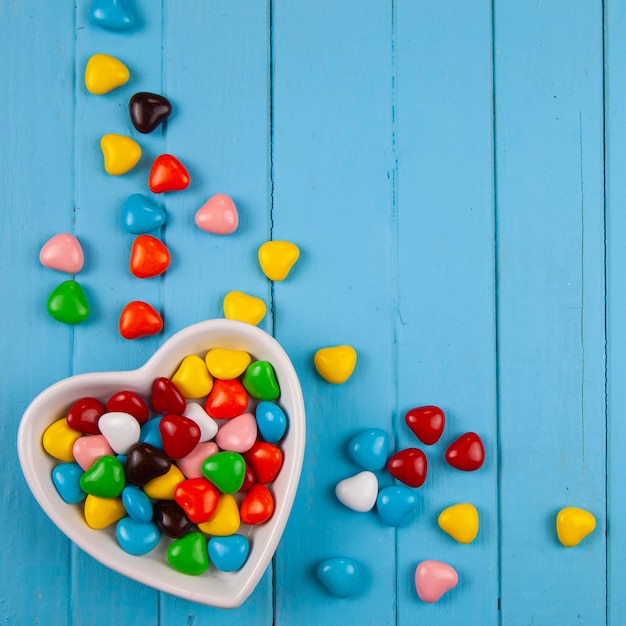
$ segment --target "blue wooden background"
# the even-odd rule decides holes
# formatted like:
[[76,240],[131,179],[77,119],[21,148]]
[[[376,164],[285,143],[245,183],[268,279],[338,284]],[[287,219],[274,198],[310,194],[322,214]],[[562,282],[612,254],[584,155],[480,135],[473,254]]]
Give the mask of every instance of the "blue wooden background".
[[[520,625],[625,624],[626,493],[625,480],[626,245],[626,4],[618,0],[485,1],[397,0],[135,0],[140,25],[132,32],[106,32],[89,23],[89,1],[0,0],[0,149],[1,393],[0,620],[6,624],[145,625],[493,624]],[[234,288],[265,299],[269,313],[261,325],[283,343],[301,377],[308,414],[306,463],[293,513],[271,568],[243,607],[230,611],[208,608],[156,592],[104,568],[70,543],[38,508],[20,473],[15,444],[19,418],[31,399],[48,384],[78,372],[137,368],[169,336],[189,324],[221,315],[221,299]],[[361,428],[387,429],[395,449],[415,443],[402,420],[407,408],[436,403],[448,413],[448,429],[441,443],[428,451],[431,471],[415,515],[399,530],[382,525],[375,513],[356,514],[336,502],[333,485],[356,470],[346,454],[346,442]],[[131,193],[144,192],[150,160],[169,151],[188,164],[193,182],[188,191],[158,199],[169,215],[161,235],[173,254],[173,265],[161,279],[140,281],[126,269],[131,238],[120,226],[121,203]],[[74,328],[58,324],[44,311],[47,295],[64,277],[39,265],[38,250],[51,235],[73,231],[85,247],[86,266],[78,276],[94,308],[90,320]],[[369,574],[359,596],[342,600],[328,596],[313,574],[319,560],[340,554],[360,560]],[[128,97],[141,90],[162,92],[175,106],[165,130],[138,137],[127,117]],[[241,228],[231,237],[212,237],[194,227],[193,214],[208,197],[219,192],[231,194],[240,209]],[[435,605],[422,604],[414,591],[413,576],[417,562],[429,558],[447,561],[459,570],[460,584]],[[116,333],[120,309],[130,299],[145,299],[162,309],[166,327],[158,336],[128,343]],[[85,92],[84,63],[95,52],[113,53],[130,67],[131,82],[103,97]],[[145,154],[135,171],[115,179],[103,172],[98,138],[109,131],[138,138]],[[319,379],[311,363],[316,348],[349,343],[359,351],[358,369],[346,385],[332,386]],[[287,281],[271,285],[256,264],[256,247],[270,238],[295,241],[303,253]],[[473,502],[482,516],[479,537],[469,546],[458,545],[435,524],[440,509],[459,501]],[[561,547],[554,532],[554,513],[566,504],[590,509],[598,520],[596,532],[573,550]],[[482,434],[488,459],[481,471],[467,474],[450,469],[441,458],[447,443],[468,429]]]

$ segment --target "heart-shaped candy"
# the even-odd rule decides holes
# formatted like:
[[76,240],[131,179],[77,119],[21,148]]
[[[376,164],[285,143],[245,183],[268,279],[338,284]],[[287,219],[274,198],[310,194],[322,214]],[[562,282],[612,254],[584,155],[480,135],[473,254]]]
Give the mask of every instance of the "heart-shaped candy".
[[131,248],[130,261],[129,265],[131,274],[138,278],[149,278],[157,276],[161,274],[167,270],[171,261],[171,257],[168,248],[159,240],[149,235],[139,235],[133,242]]
[[277,403],[266,401],[261,401],[257,406],[255,410],[255,414],[258,430],[265,441],[269,443],[276,443],[280,441],[285,434],[287,427],[287,418],[281,407]]
[[319,374],[328,382],[335,384],[341,384],[347,381],[352,374],[355,368],[357,360],[357,354],[353,347],[346,345],[339,345],[319,349],[314,356],[314,365]]
[[285,279],[298,259],[300,254],[299,248],[291,242],[278,240],[272,240],[266,242],[259,247],[258,252],[258,259],[262,270],[267,277],[273,281],[281,281]]
[[98,399],[88,397],[77,400],[69,409],[66,416],[68,426],[73,429],[82,433],[96,435],[100,433],[98,426],[98,420],[105,412],[105,408]]
[[81,433],[69,427],[65,417],[54,422],[47,427],[43,433],[42,438],[42,446],[46,453],[55,459],[65,462],[74,462],[73,449],[76,441],[81,437]]
[[121,548],[128,553],[135,556],[139,556],[144,555],[152,551],[157,545],[161,537],[161,533],[156,524],[150,522],[140,522],[130,517],[125,517],[118,522],[116,526],[116,537]]
[[367,470],[373,471],[381,469],[386,465],[389,447],[389,439],[387,434],[384,430],[375,428],[365,430],[358,433],[352,437],[348,444],[348,453],[352,460],[358,465]]
[[186,407],[186,402],[184,397],[180,391],[172,381],[165,377],[159,377],[154,382],[152,386],[152,407],[155,412],[161,414],[169,413],[178,414],[182,414]]
[[84,507],[84,515],[85,521],[89,527],[94,530],[100,530],[105,528],[125,517],[126,511],[120,498],[99,497],[91,494],[88,494],[85,500]]
[[184,165],[175,157],[169,154],[160,154],[153,162],[148,182],[149,189],[154,193],[160,193],[172,191],[178,191],[186,189],[190,183],[190,176]]
[[72,274],[78,273],[83,267],[84,263],[84,254],[81,244],[75,236],[69,233],[59,233],[48,240],[43,246],[40,251],[39,258],[41,264],[45,267],[67,273]]
[[243,482],[245,474],[245,462],[243,458],[239,453],[227,451],[222,451],[207,458],[202,465],[202,471],[205,477],[213,483],[222,493],[231,494],[239,490]]
[[121,411],[132,415],[140,424],[144,424],[149,418],[149,410],[143,398],[133,391],[124,390],[115,393],[107,400],[105,408],[107,412]]
[[446,563],[434,560],[424,560],[417,566],[415,576],[415,584],[417,593],[421,600],[428,603],[433,603],[439,600],[441,596],[458,584],[458,575],[455,569]]
[[270,519],[274,511],[275,506],[274,499],[268,488],[261,484],[255,484],[245,495],[240,507],[240,514],[241,520],[244,524],[253,525],[262,524]]
[[245,461],[250,467],[257,481],[262,484],[266,484],[272,482],[278,475],[282,467],[284,455],[281,449],[274,445],[268,442],[258,441],[244,454]]
[[80,488],[88,494],[102,498],[115,498],[121,494],[125,484],[124,468],[115,456],[104,456],[99,459],[81,476],[80,483]]
[[128,68],[121,61],[116,58],[106,54],[99,53],[91,56],[86,65],[84,76],[85,85],[87,90],[91,93],[97,95],[102,95],[128,82],[130,75]]
[[165,223],[166,219],[165,211],[149,198],[141,194],[133,194],[127,198],[123,205],[122,212],[122,223],[125,230],[130,233],[135,234],[145,234],[157,229]]
[[415,509],[417,504],[417,498],[413,490],[403,485],[393,485],[382,488],[377,497],[376,505],[378,513],[383,523],[387,525],[396,527],[401,526]]
[[410,429],[419,440],[421,442],[426,445],[432,445],[439,441],[444,429],[445,423],[445,414],[439,407],[433,406],[423,406],[410,409],[405,415],[405,422]]
[[245,413],[233,418],[220,427],[216,436],[216,442],[220,449],[241,453],[247,452],[256,441],[258,429],[255,416],[250,413]]
[[175,414],[167,414],[160,420],[159,427],[165,453],[172,459],[179,459],[184,457],[191,453],[198,443],[200,438],[200,430],[196,423],[190,419],[184,416]]
[[242,383],[247,392],[255,399],[271,401],[276,400],[280,394],[280,389],[272,364],[266,361],[257,360],[250,364],[243,375]]
[[238,503],[232,494],[224,493],[220,495],[217,508],[215,514],[209,521],[199,524],[198,527],[204,534],[219,536],[230,536],[238,531],[241,523]]
[[187,479],[180,483],[177,487],[174,494],[174,501],[180,506],[191,521],[197,524],[207,521],[212,518],[216,511],[220,494],[219,490],[209,481],[205,477]]
[[576,507],[565,507],[558,512],[556,519],[556,529],[559,540],[565,547],[573,547],[577,545],[596,528],[596,520],[592,513],[583,509]]
[[116,134],[107,134],[101,137],[100,145],[104,161],[104,169],[109,175],[118,176],[125,174],[138,164],[142,154],[141,146],[130,137]]
[[140,423],[131,415],[124,412],[110,412],[102,415],[98,421],[98,428],[107,440],[109,444],[117,454],[126,455],[134,444],[139,441],[140,433]]
[[371,510],[376,502],[378,491],[378,479],[374,473],[366,470],[355,475],[342,480],[336,485],[335,494],[339,501],[347,507],[358,512],[366,512]]
[[214,348],[205,354],[205,362],[210,374],[214,377],[219,379],[228,380],[236,378],[245,372],[251,361],[251,357],[246,351],[229,349]]
[[181,392],[186,399],[197,399],[208,395],[212,388],[213,384],[213,380],[203,359],[195,354],[186,356],[182,361],[176,372],[172,375],[171,380]]
[[205,404],[205,411],[212,417],[218,419],[228,419],[241,414],[245,411],[248,405],[248,395],[243,385],[238,379],[226,380],[216,379]]
[[407,485],[411,487],[417,488],[422,486],[426,480],[428,464],[425,454],[419,448],[406,448],[396,453],[389,458],[387,465],[387,469],[392,476]]
[[60,322],[70,324],[74,324],[82,322],[88,318],[90,310],[88,302],[82,288],[76,281],[68,280],[57,286],[50,294],[47,301],[47,309],[49,314],[55,319]]
[[335,557],[323,561],[319,564],[316,570],[317,577],[327,590],[334,596],[338,598],[346,598],[357,594],[362,588],[364,584],[364,575],[362,566],[356,561],[347,557]]
[[126,511],[131,518],[138,522],[147,523],[151,521],[153,516],[153,507],[151,501],[141,489],[131,485],[127,485],[122,492],[122,502]]
[[80,438],[74,443],[73,450],[73,456],[80,467],[85,471],[89,470],[98,459],[104,456],[114,456],[115,452],[109,444],[106,438],[101,434]]
[[224,318],[239,321],[254,325],[258,325],[266,313],[266,306],[263,300],[254,296],[235,290],[227,293],[223,301],[223,306]]
[[76,463],[61,463],[54,468],[52,474],[52,480],[59,494],[66,503],[71,504],[76,504],[85,499],[86,494],[80,487],[80,479],[84,473],[81,467]]
[[462,435],[451,444],[447,449],[445,453],[445,458],[449,465],[457,469],[465,471],[474,471],[478,469],[483,465],[485,458],[485,450],[484,445],[479,435],[473,432],[467,432]]
[[172,109],[171,103],[162,95],[146,92],[138,92],[131,97],[129,104],[129,112],[131,121],[134,127],[140,132],[145,134],[150,133],[170,116]]
[[470,544],[477,535],[479,528],[479,517],[477,509],[471,504],[467,503],[459,503],[446,508],[438,515],[438,526],[461,544]]
[[200,429],[200,442],[206,442],[214,438],[218,430],[218,425],[216,421],[207,414],[200,404],[193,402],[186,403],[186,407],[182,414],[196,423]]
[[223,235],[231,234],[237,229],[239,222],[238,212],[234,202],[227,194],[216,194],[209,199],[203,206],[199,208],[195,215],[195,222],[198,227],[203,230],[214,234]]
[[216,443],[211,441],[200,442],[187,456],[177,460],[177,464],[179,468],[187,478],[199,478],[203,476],[202,469],[202,465],[208,457],[219,452],[219,449]]
[[155,500],[166,499],[174,499],[175,491],[179,484],[185,480],[185,477],[177,466],[172,464],[166,473],[150,481],[143,486],[145,494],[150,498]]
[[174,500],[160,500],[154,506],[153,518],[159,529],[170,538],[178,538],[188,533],[194,526],[185,514],[181,507]]
[[163,451],[145,442],[139,442],[132,446],[127,455],[126,468],[126,472],[128,480],[132,485],[142,486],[147,483],[160,476],[164,475],[169,471],[171,464],[170,460]]
[[127,30],[133,28],[135,24],[135,17],[133,13],[125,0],[93,0],[89,15],[91,22],[102,28],[112,30]]
[[189,575],[199,575],[205,572],[208,568],[209,562],[206,539],[200,532],[194,531],[176,540],[169,546],[167,555],[170,563],[176,570]]
[[244,564],[248,556],[250,547],[248,539],[243,535],[234,534],[229,536],[221,537],[212,537],[208,543],[208,551],[210,562],[219,570],[225,572],[233,572],[239,570]]

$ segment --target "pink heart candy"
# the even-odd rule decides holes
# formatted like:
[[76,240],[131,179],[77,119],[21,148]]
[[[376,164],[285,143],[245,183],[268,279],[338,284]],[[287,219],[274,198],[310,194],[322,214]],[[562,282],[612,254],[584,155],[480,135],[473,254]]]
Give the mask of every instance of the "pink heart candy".
[[84,262],[84,256],[82,248],[76,237],[69,233],[59,233],[51,238],[45,243],[40,252],[39,259],[42,265],[49,268],[72,274],[79,272],[83,268]]
[[201,468],[204,461],[210,456],[219,452],[219,448],[214,441],[199,443],[190,454],[176,461],[177,465],[186,478],[201,478],[203,475]]
[[86,471],[101,457],[107,455],[115,455],[106,438],[102,435],[82,436],[74,442],[73,451],[73,455],[75,460],[82,469]]
[[429,603],[434,603],[445,593],[456,586],[458,582],[458,575],[455,569],[449,565],[440,561],[430,560],[425,560],[418,565],[415,575],[415,584],[418,595],[422,601]]
[[195,214],[195,223],[201,229],[214,234],[225,235],[233,233],[238,227],[239,219],[237,209],[232,199],[227,194],[216,194],[209,199]]
[[252,447],[256,440],[257,436],[257,425],[255,416],[251,413],[244,413],[227,421],[218,431],[215,440],[220,449],[240,453],[246,452]]

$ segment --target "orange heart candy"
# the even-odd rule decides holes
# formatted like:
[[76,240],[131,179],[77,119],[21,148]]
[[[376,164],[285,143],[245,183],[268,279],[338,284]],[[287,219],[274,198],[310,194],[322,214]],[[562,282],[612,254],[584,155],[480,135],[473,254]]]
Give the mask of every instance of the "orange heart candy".
[[171,259],[169,251],[165,245],[159,240],[149,235],[140,235],[134,239],[131,249],[130,262],[130,271],[132,275],[138,278],[150,278],[161,274],[166,271],[170,264]]
[[190,183],[190,177],[188,171],[180,161],[172,155],[168,154],[161,154],[154,159],[148,181],[149,189],[154,193],[161,193],[171,191],[178,191],[186,189]]
[[148,303],[141,301],[131,301],[125,306],[120,315],[118,327],[120,335],[124,338],[130,340],[159,333],[163,328],[163,320],[159,313]]

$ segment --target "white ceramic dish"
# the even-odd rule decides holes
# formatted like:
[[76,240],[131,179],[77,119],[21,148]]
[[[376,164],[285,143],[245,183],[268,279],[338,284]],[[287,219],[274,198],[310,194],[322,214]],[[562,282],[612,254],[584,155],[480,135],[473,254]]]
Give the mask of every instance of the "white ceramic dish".
[[[131,371],[81,374],[56,383],[37,396],[29,406],[22,417],[18,433],[18,452],[23,473],[33,494],[47,515],[70,539],[91,556],[117,572],[162,591],[200,603],[223,608],[237,607],[248,597],[262,576],[273,556],[287,521],[295,495],[301,471],[305,444],[305,409],[300,384],[290,359],[275,339],[255,326],[231,320],[219,319],[205,321],[186,328],[173,336],[141,368]],[[160,376],[171,376],[185,356],[195,353],[202,357],[213,347],[247,350],[256,360],[268,360],[274,367],[282,393],[278,401],[288,416],[289,429],[280,444],[284,454],[284,465],[271,487],[277,506],[270,521],[255,527],[241,527],[239,532],[248,536],[251,544],[249,557],[242,569],[233,573],[220,572],[211,566],[205,574],[198,576],[185,575],[174,570],[167,562],[166,553],[170,541],[163,537],[156,549],[147,555],[139,557],[129,555],[120,548],[115,538],[114,527],[98,531],[90,529],[85,523],[80,506],[66,504],[58,494],[51,480],[51,471],[58,462],[47,455],[41,444],[43,432],[49,424],[63,416],[72,403],[83,396],[92,396],[104,400],[122,389],[134,391],[149,400],[154,379]]]

